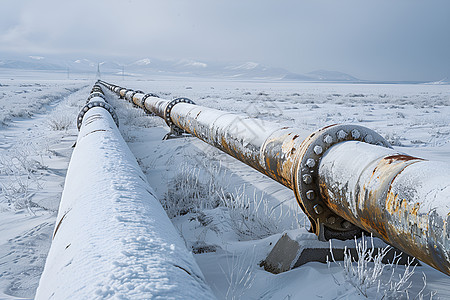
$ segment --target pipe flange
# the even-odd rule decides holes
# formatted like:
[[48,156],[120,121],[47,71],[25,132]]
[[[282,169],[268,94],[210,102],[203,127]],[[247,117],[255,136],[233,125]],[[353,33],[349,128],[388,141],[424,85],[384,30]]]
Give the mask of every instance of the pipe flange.
[[133,91],[131,95],[129,100],[127,100],[131,103],[133,103],[133,99],[134,95],[138,93],[137,91]]
[[[119,90],[119,98],[124,99],[126,99],[126,95],[129,91],[133,91],[134,90],[130,89],[123,88]],[[120,93],[121,90],[125,90],[124,95],[123,93],[123,97]]]
[[92,89],[95,90],[96,89],[100,89],[101,91],[101,86],[96,84],[97,85],[94,85]]
[[131,104],[132,100],[128,100],[126,97],[127,93],[131,92],[133,96],[134,90],[130,89],[127,89],[125,93],[124,94],[123,99],[124,99],[129,102],[130,102]]
[[106,103],[107,102],[105,98],[104,94],[98,92],[95,92],[91,93],[87,99],[86,103],[89,103],[90,100],[95,97],[99,97],[103,99]]
[[365,127],[356,125],[331,125],[318,130],[312,134],[302,142],[300,160],[294,173],[294,192],[297,200],[302,209],[311,221],[311,230],[318,235],[320,240],[327,240],[331,238],[344,239],[350,239],[362,231],[361,229],[339,216],[329,209],[321,195],[319,183],[318,169],[321,157],[331,147],[341,142],[348,141],[360,141],[389,148],[393,147],[380,135],[374,131]]
[[166,107],[164,113],[164,119],[166,123],[170,128],[174,128],[174,124],[171,119],[170,114],[170,113],[172,109],[176,104],[181,103],[195,104],[193,101],[187,98],[181,97],[182,98],[177,98],[172,100]]
[[90,93],[90,94],[95,93],[99,93],[104,95],[104,92],[102,90],[98,89],[92,89]]
[[105,102],[101,101],[93,101],[89,103],[88,103],[83,107],[78,115],[77,120],[77,126],[78,130],[80,130],[84,116],[88,110],[94,107],[101,107],[105,109],[109,112],[113,119],[117,127],[119,127],[119,120],[115,111],[113,107],[109,104]]
[[150,97],[152,97],[161,98],[156,94],[150,93],[146,93],[141,99],[140,103],[137,105],[139,106],[144,110],[146,114],[153,115],[155,114],[153,113],[146,108],[145,104],[145,100]]

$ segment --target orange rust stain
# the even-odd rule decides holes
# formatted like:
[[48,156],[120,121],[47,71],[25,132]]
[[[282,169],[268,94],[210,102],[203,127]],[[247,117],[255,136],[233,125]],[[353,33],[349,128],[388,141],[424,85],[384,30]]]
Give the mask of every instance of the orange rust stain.
[[56,234],[58,231],[61,225],[63,220],[64,220],[66,216],[69,211],[67,211],[62,217],[58,223],[57,225],[54,233],[52,239],[54,239]]
[[270,170],[271,168],[270,161],[269,157],[267,157],[265,158],[266,168]]
[[333,124],[326,126],[320,129],[323,130],[337,125],[339,124]]
[[387,225],[385,223],[381,221],[377,221],[376,218],[370,217],[372,218],[366,218],[365,216],[361,216],[360,219],[362,224],[368,227],[365,228],[371,228],[377,232],[381,237],[387,241],[389,241],[390,240],[388,235],[386,231],[385,225]]
[[386,202],[386,207],[387,211],[391,214],[398,212],[399,206],[398,199],[398,195],[391,193],[393,192],[388,192]]
[[417,217],[419,208],[420,208],[420,203],[415,203],[411,210],[411,214]]
[[388,164],[390,164],[396,161],[402,161],[419,160],[424,160],[424,159],[411,156],[407,155],[399,154],[395,155],[394,155],[386,157],[382,160],[386,160]]

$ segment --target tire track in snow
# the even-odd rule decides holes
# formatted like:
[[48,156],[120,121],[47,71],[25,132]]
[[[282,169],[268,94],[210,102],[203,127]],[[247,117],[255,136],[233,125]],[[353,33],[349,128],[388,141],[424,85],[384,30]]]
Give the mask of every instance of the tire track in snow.
[[[0,154],[4,159],[0,161],[0,299],[20,297],[33,298],[43,269],[51,242],[51,238],[64,182],[65,176],[72,151],[72,146],[77,138],[76,117],[88,94],[90,86],[83,83],[76,87],[71,87],[67,93],[59,93],[53,94],[51,101],[42,105],[44,109],[26,118],[14,118],[8,125],[0,128]],[[31,176],[37,178],[42,188],[31,190],[29,194],[32,205],[30,209],[17,210],[5,204],[4,186],[14,185],[17,178],[24,180]],[[70,127],[66,130],[59,131],[51,130],[49,123],[50,119],[63,113],[67,113],[72,120]],[[9,174],[2,169],[8,161],[12,154],[15,160],[23,158],[20,162],[27,164],[25,168],[31,168],[30,174],[19,172],[24,169],[16,170],[16,174]]]

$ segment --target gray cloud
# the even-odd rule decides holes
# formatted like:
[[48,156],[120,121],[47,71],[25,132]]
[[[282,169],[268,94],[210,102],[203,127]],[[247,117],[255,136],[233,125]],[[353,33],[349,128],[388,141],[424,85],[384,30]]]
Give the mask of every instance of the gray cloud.
[[418,0],[389,0],[367,1],[356,0],[262,1],[251,0],[241,1],[182,0],[156,1],[132,0],[80,0],[76,1],[46,0],[36,1],[25,0],[21,1],[9,1],[3,5],[0,23],[0,52],[22,52],[26,54],[60,54],[135,57],[185,58],[201,60],[236,61],[255,61],[301,73],[319,69],[339,70],[363,78],[385,80],[436,80],[450,75],[450,2],[445,0],[422,1]]

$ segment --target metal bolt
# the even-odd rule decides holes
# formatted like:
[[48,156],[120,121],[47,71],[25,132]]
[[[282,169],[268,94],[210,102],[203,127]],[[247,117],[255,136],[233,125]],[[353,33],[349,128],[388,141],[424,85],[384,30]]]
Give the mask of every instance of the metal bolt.
[[314,190],[309,190],[306,192],[306,196],[308,200],[314,200],[315,196]]
[[349,229],[351,227],[351,223],[347,221],[343,221],[341,224],[342,227],[346,229]]
[[306,184],[311,184],[313,180],[311,175],[307,174],[306,174],[301,178],[303,178],[303,182]]
[[337,138],[340,139],[345,139],[347,137],[347,133],[343,130],[339,130],[337,133]]
[[310,158],[308,160],[307,158],[306,164],[308,167],[313,168],[315,165],[315,160]]
[[324,138],[324,142],[328,144],[331,144],[333,141],[333,137],[332,139],[331,135],[326,135]]
[[351,133],[352,133],[352,137],[355,139],[359,139],[361,135],[359,131],[357,129],[353,129]]
[[317,155],[318,155],[322,154],[323,150],[321,146],[317,145],[316,145],[313,150],[315,151],[313,152]]
[[330,216],[327,218],[327,222],[330,224],[334,224],[336,220],[336,217],[334,216]]
[[370,134],[365,137],[365,142],[370,143],[374,142],[373,141],[373,139],[372,134],[371,136]]
[[322,213],[323,211],[323,209],[321,205],[320,204],[316,204],[313,208],[316,214],[318,214],[318,215]]

